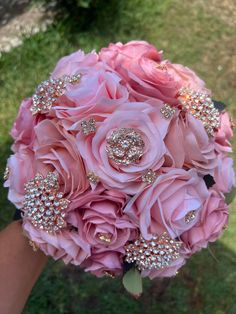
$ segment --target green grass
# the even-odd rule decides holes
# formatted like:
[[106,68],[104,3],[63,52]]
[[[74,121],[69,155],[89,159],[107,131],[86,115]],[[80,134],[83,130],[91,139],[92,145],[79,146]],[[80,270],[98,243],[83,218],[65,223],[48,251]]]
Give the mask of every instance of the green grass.
[[[88,14],[83,10],[73,15],[73,20],[58,20],[44,33],[40,33],[30,38],[25,38],[23,45],[0,57],[0,173],[4,170],[6,157],[10,154],[11,141],[8,134],[22,98],[31,95],[38,83],[47,77],[60,57],[80,48],[86,51],[100,48],[110,42],[146,39],[165,51],[165,57],[178,63],[182,63],[196,70],[214,91],[214,98],[222,100],[227,103],[232,114],[236,116],[235,104],[236,100],[235,87],[235,64],[232,57],[235,47],[234,20],[228,5],[234,2],[230,0],[209,0],[206,6],[205,1],[175,0],[131,0],[109,1],[105,2],[100,0],[96,10]],[[133,314],[140,313],[183,313],[232,314],[236,313],[235,297],[236,293],[236,233],[235,228],[236,222],[235,201],[231,210],[231,219],[230,226],[221,240],[211,246],[211,251],[205,250],[191,259],[175,279],[163,283],[145,281],[145,293],[137,302],[124,291],[119,280],[97,279],[72,266],[65,266],[59,262],[50,262],[34,289],[24,312],[26,314],[48,314],[127,313]],[[7,200],[7,191],[0,187],[0,227],[3,228],[11,219],[13,207]],[[224,10],[218,10],[218,5],[224,6]]]

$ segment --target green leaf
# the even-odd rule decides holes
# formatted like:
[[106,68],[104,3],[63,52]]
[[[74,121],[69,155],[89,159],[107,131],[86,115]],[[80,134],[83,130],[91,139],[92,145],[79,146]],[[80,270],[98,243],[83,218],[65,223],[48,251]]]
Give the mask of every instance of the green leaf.
[[130,293],[135,297],[137,298],[141,295],[143,291],[142,284],[142,279],[139,271],[135,268],[132,268],[124,275],[123,280],[123,284],[126,290]]
[[236,195],[236,187],[233,187],[231,191],[231,192],[223,194],[225,195],[225,201],[228,205],[233,202],[234,199]]

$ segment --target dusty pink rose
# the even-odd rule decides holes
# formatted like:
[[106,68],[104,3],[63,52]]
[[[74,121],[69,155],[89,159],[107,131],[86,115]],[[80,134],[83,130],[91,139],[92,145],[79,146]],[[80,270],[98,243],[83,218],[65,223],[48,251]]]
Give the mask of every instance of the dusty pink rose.
[[96,67],[98,62],[98,56],[95,51],[87,54],[85,54],[82,50],[78,50],[78,51],[64,57],[59,60],[51,76],[54,78],[59,78],[64,76],[65,75],[70,75],[70,76],[81,73],[92,67]]
[[87,258],[91,255],[91,252],[89,244],[85,242],[79,237],[75,231],[63,230],[57,234],[50,234],[42,230],[36,228],[26,219],[24,219],[23,224],[23,230],[32,241],[36,243],[39,248],[47,255],[53,257],[55,260],[62,259],[66,264],[71,263],[75,265],[79,265]]
[[21,208],[23,206],[24,196],[24,184],[29,180],[33,178],[35,174],[35,166],[34,153],[28,148],[24,148],[26,149],[22,149],[9,157],[7,164],[9,168],[9,176],[8,180],[4,184],[4,186],[9,188],[8,194],[8,198],[17,208]]
[[56,120],[44,120],[35,127],[35,140],[33,148],[35,155],[35,159],[37,162],[37,171],[43,174],[45,174],[50,171],[56,171],[59,175],[62,191],[68,195],[66,196],[72,199],[85,191],[89,187],[82,158],[78,152],[75,138],[62,127],[58,123]]
[[235,185],[235,178],[234,167],[233,169],[234,162],[232,158],[223,155],[219,155],[218,160],[218,165],[215,171],[214,179],[216,183],[216,189],[224,193],[229,193],[234,185]]
[[196,225],[181,235],[181,239],[190,250],[192,254],[202,249],[207,247],[208,243],[216,241],[221,235],[224,229],[228,222],[229,211],[228,210],[229,206],[226,204],[222,195],[213,189],[211,189],[208,199],[206,200],[202,209],[200,212],[199,219]]
[[195,167],[200,173],[205,174],[214,174],[214,170],[217,165],[217,161],[214,142],[208,135],[201,121],[198,120],[189,114],[183,114],[181,113],[173,119],[172,119],[167,135],[164,141],[169,152],[174,162],[175,167],[180,168],[184,167],[189,168]]
[[169,266],[162,269],[155,270],[157,269],[149,270],[143,270],[141,273],[142,277],[148,277],[151,279],[159,278],[164,277],[171,277],[175,276],[180,268],[186,263],[186,259],[182,256],[179,257],[179,258],[172,262]]
[[[142,236],[146,239],[150,239],[154,233],[160,235],[167,231],[172,238],[176,238],[186,231],[193,227],[199,219],[199,213],[201,210],[204,202],[208,196],[208,191],[203,179],[198,176],[196,170],[191,170],[187,171],[180,169],[170,169],[170,171],[165,174],[160,175],[153,184],[149,186],[144,190],[132,198],[127,205],[124,211],[134,222],[140,229]],[[186,215],[191,211],[195,211],[196,215],[195,219],[187,223],[185,219]]]
[[204,82],[192,71],[186,67],[176,64],[172,64],[168,61],[161,62],[162,57],[162,53],[158,52],[153,46],[145,42],[139,41],[132,41],[124,45],[120,43],[114,44],[110,44],[108,48],[103,48],[100,53],[99,56],[101,60],[106,62],[109,66],[121,75],[129,88],[131,97],[138,101],[144,101],[150,98],[156,98],[173,105],[177,105],[178,103],[176,96],[180,88],[184,86],[199,90],[204,90]]
[[82,77],[80,83],[72,86],[70,90],[66,92],[65,96],[60,97],[56,105],[50,110],[50,115],[59,118],[65,129],[72,130],[80,130],[80,125],[82,120],[87,119],[92,116],[98,116],[101,121],[110,114],[122,104],[127,102],[129,96],[127,88],[121,84],[121,78],[116,74],[102,68],[98,70],[93,68],[87,71]]
[[96,276],[98,277],[102,277],[106,275],[114,276],[118,276],[122,274],[123,270],[122,269],[122,256],[120,253],[113,251],[107,251],[105,252],[92,254],[92,256],[87,259],[81,266],[84,267],[86,272],[90,272]]
[[[158,170],[164,162],[164,157],[166,150],[163,140],[166,134],[168,127],[170,121],[165,119],[146,103],[129,103],[122,106],[101,123],[97,123],[97,129],[95,134],[87,137],[80,133],[77,136],[77,143],[81,154],[85,161],[86,166],[88,170],[93,172],[99,177],[101,182],[107,187],[121,190],[129,194],[134,194],[143,187],[140,180],[141,175],[149,169]],[[108,157],[108,153],[106,152],[107,140],[112,131],[120,129],[121,128],[132,128],[141,135],[144,144],[143,155],[139,162],[127,165],[117,164]],[[162,102],[156,105],[162,108]]]
[[29,147],[31,146],[34,140],[34,134],[33,130],[36,125],[45,118],[41,115],[33,116],[30,110],[30,108],[32,104],[32,100],[33,99],[29,98],[22,101],[17,117],[14,123],[11,131],[11,135],[14,140],[14,143],[12,147],[13,151],[15,152],[22,148]]
[[217,151],[222,152],[232,152],[232,146],[230,142],[233,136],[233,123],[228,113],[227,112],[223,112],[220,117],[220,127],[216,133],[215,136],[216,147]]
[[186,87],[196,91],[203,92],[209,94],[211,94],[210,90],[209,90],[205,87],[205,83],[201,78],[197,76],[195,72],[189,68],[183,65],[179,64],[174,64],[167,60],[163,62],[163,67],[165,64],[166,70],[168,73],[179,86],[179,88],[184,87]]
[[95,247],[97,253],[110,250],[117,251],[124,253],[124,245],[129,241],[133,239],[136,234],[134,225],[127,215],[123,214],[123,209],[127,199],[126,195],[118,191],[106,190],[100,185],[95,190],[89,191],[77,199],[73,201],[70,207],[71,209],[67,219],[69,223],[79,230],[78,231],[81,238],[92,247]]
[[29,146],[20,144],[20,149],[8,159],[8,166],[10,170],[10,174],[9,179],[5,182],[5,186],[10,188],[8,197],[10,201],[14,203],[16,207],[20,208],[24,199],[24,184],[31,180],[38,173],[45,175],[50,171],[56,171],[59,175],[61,188],[66,195],[71,199],[75,198],[86,190],[89,186],[82,158],[78,152],[75,138],[65,130],[57,124],[56,120],[43,120],[34,127],[34,142]]
[[106,48],[102,48],[99,54],[100,60],[104,61],[108,64],[115,69],[118,67],[118,64],[123,65],[128,67],[130,62],[133,60],[137,60],[143,58],[148,60],[152,60],[159,63],[162,59],[162,52],[157,51],[156,47],[152,45],[145,41],[131,41],[125,44],[120,43],[112,44],[112,43]]

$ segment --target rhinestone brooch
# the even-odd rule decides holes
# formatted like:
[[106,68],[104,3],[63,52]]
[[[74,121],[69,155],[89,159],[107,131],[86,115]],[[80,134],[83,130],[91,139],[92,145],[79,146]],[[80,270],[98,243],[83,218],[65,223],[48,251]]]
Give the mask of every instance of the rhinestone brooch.
[[154,183],[157,177],[157,174],[151,169],[149,169],[143,176],[142,174],[141,180],[146,183],[149,184],[150,184]]
[[33,115],[34,115],[38,113],[47,113],[54,104],[56,103],[57,99],[65,93],[68,84],[75,84],[79,82],[81,78],[80,74],[77,75],[69,76],[66,75],[60,78],[56,79],[51,78],[40,83],[40,84],[37,88],[34,95],[33,94],[32,101],[33,103],[30,109]]
[[176,109],[172,107],[168,104],[165,104],[160,110],[160,111],[166,120],[167,119],[171,119],[175,113],[176,111]]
[[188,224],[194,220],[196,216],[196,211],[194,210],[192,210],[188,212],[185,216],[185,222]]
[[212,100],[208,94],[202,93],[194,91],[188,88],[183,88],[179,91],[179,95],[178,99],[184,110],[185,110],[194,116],[194,117],[202,122],[209,136],[213,136],[216,129],[220,127],[220,114],[219,110],[215,108]]
[[123,165],[127,166],[131,164],[134,164],[139,162],[144,153],[144,149],[145,145],[141,135],[139,131],[132,128],[117,128],[108,136],[106,150],[109,158],[118,165]]
[[165,232],[160,236],[153,236],[151,240],[145,240],[142,236],[137,240],[133,243],[129,244],[125,246],[126,254],[125,261],[129,263],[135,263],[137,267],[140,271],[144,270],[161,269],[167,267],[175,260],[180,257],[180,250],[182,243],[177,241],[173,239]]
[[58,175],[54,173],[49,172],[45,178],[41,174],[37,174],[32,180],[28,181],[25,185],[25,196],[24,205],[22,209],[24,213],[24,217],[29,219],[35,227],[45,231],[49,233],[54,233],[65,227],[66,227],[65,212],[69,205],[70,201],[64,198],[63,197],[63,193],[58,191],[59,190]]
[[88,135],[92,134],[96,132],[96,122],[94,118],[91,118],[87,120],[83,120],[81,123],[81,129],[83,134],[87,136]]
[[88,172],[87,176],[87,180],[88,179],[90,183],[95,184],[97,184],[99,181],[99,177],[94,174],[96,173],[92,172]]
[[9,166],[6,166],[3,176],[4,181],[7,181],[9,178],[10,173],[10,169]]

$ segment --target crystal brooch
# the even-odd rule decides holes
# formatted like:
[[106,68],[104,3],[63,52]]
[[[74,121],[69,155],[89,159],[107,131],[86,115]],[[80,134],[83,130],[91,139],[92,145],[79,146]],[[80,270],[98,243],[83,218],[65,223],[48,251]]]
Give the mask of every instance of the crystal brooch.
[[87,120],[83,120],[81,123],[81,129],[83,134],[87,136],[88,135],[92,134],[96,132],[96,122],[94,118],[91,118]]
[[63,197],[63,193],[59,191],[58,175],[54,173],[49,172],[45,178],[41,174],[37,174],[32,180],[28,181],[25,185],[25,198],[24,203],[22,210],[24,213],[24,217],[29,219],[34,226],[49,233],[54,233],[67,226],[65,219],[66,212],[65,212],[69,205],[70,201],[64,198]]
[[144,153],[144,149],[145,145],[141,135],[139,131],[135,129],[131,128],[119,128],[114,130],[113,130],[111,134],[107,137],[107,144],[106,149],[108,156],[112,161],[118,165],[123,165],[127,166],[131,164],[135,164],[139,162]]
[[194,91],[188,88],[183,88],[179,91],[179,95],[178,99],[184,110],[188,112],[194,116],[194,117],[202,122],[209,136],[213,136],[215,131],[220,127],[220,114],[219,110],[215,108],[214,103],[208,94]]
[[128,244],[125,246],[126,254],[125,261],[129,263],[135,263],[137,267],[140,271],[144,270],[161,269],[167,267],[175,260],[180,257],[180,251],[182,244],[182,242],[177,241],[173,239],[165,232],[161,236],[153,235],[152,240],[145,240],[142,236],[137,240],[133,243]]
[[87,179],[88,179],[90,183],[95,184],[97,184],[99,181],[99,177],[94,174],[96,173],[92,172],[88,172],[87,175]]
[[40,84],[37,88],[32,98],[32,105],[30,109],[33,115],[37,114],[38,113],[47,113],[50,109],[56,102],[58,98],[64,94],[68,85],[69,84],[73,85],[79,82],[81,78],[80,74],[77,75],[69,76],[66,75],[60,78],[55,79],[53,78],[49,78],[49,79],[42,82]]
[[185,216],[185,222],[188,224],[194,220],[196,216],[196,211],[194,210],[192,210],[188,212]]
[[150,184],[154,183],[157,177],[157,175],[152,169],[148,169],[146,173],[142,175],[141,180],[144,182],[148,184]]
[[160,110],[160,111],[165,119],[171,119],[175,113],[176,111],[177,110],[169,105],[170,104],[165,104]]

